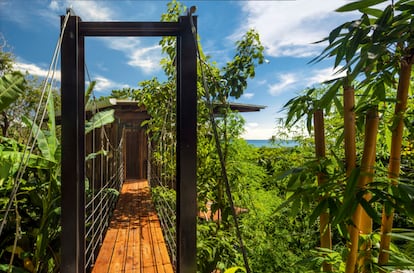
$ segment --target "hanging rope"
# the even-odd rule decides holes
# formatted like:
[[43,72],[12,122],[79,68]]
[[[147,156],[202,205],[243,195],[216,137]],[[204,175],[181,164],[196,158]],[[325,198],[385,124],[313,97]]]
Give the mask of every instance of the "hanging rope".
[[247,252],[244,245],[235,208],[227,172],[225,161],[222,149],[220,143],[219,135],[217,128],[217,124],[214,117],[214,109],[206,78],[204,69],[202,64],[204,64],[209,68],[208,64],[203,61],[200,52],[199,45],[198,45],[196,29],[192,17],[192,13],[195,12],[195,8],[193,7],[188,11],[188,15],[190,19],[191,28],[197,53],[198,60],[200,61],[200,70],[202,77],[203,84],[203,88],[205,92],[206,101],[209,112],[209,117],[212,127],[215,143],[216,148],[219,158],[221,170],[222,177],[225,183],[226,193],[228,199],[230,204],[232,214],[234,221],[236,232],[239,242],[243,258],[245,268],[247,273],[251,273],[250,267],[248,261]]
[[16,195],[20,185],[22,178],[34,149],[35,145],[47,111],[47,107],[44,107],[43,111],[41,114],[41,105],[47,105],[49,100],[54,86],[56,82],[55,76],[57,68],[58,60],[59,55],[63,38],[63,34],[67,24],[70,15],[70,11],[68,9],[62,25],[62,30],[56,45],[52,60],[45,78],[43,84],[40,100],[33,119],[33,124],[36,124],[37,119],[41,116],[36,132],[30,131],[29,137],[27,138],[24,146],[26,147],[23,152],[21,158],[16,176],[14,180],[14,184],[10,195],[7,207],[5,212],[4,217],[0,226],[0,237],[6,224],[8,215],[11,210],[12,205],[16,200]]

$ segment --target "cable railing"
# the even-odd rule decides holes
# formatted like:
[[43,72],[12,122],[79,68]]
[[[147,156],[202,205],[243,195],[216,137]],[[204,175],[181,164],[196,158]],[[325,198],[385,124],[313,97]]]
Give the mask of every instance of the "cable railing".
[[175,145],[168,145],[165,143],[160,143],[156,150],[154,149],[149,142],[149,150],[150,174],[148,175],[149,183],[151,187],[152,197],[160,222],[167,247],[173,267],[176,268],[177,258],[176,227],[176,215],[175,168]]
[[[92,131],[89,137],[91,144],[92,150],[86,162],[86,169],[87,177],[86,176],[85,204],[85,270],[92,267],[96,259],[106,231],[108,227],[112,213],[115,207],[118,195],[122,185],[124,173],[123,154],[122,155],[123,142],[121,138],[117,147],[113,147],[105,133],[104,128]],[[100,131],[100,136],[97,137],[95,131]],[[100,150],[96,151],[96,146],[100,146]],[[97,144],[97,138],[100,143]]]

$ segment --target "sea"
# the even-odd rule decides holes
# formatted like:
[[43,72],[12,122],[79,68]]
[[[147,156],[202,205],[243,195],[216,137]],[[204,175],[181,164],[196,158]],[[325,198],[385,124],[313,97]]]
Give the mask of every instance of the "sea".
[[246,139],[247,142],[252,145],[256,147],[276,147],[280,146],[285,147],[293,147],[298,145],[298,143],[296,141],[292,140],[278,140],[274,143],[273,143],[269,140],[264,140],[250,139]]

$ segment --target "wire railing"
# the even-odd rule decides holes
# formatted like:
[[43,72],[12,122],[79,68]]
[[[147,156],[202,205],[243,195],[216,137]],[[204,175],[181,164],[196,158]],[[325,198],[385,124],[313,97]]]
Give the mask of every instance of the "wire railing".
[[[117,198],[122,185],[124,173],[123,155],[122,153],[123,143],[121,139],[117,147],[113,147],[105,133],[104,128],[98,130],[94,130],[91,134],[90,139],[93,150],[87,158],[86,167],[87,179],[86,177],[85,204],[85,270],[92,267],[96,259],[110,221],[111,216],[116,204]],[[95,131],[100,131],[100,135],[98,138]],[[100,146],[100,150],[96,151],[96,146]],[[96,144],[97,140],[101,143]]]
[[154,149],[149,141],[149,159],[150,165],[148,178],[151,186],[152,197],[161,225],[164,237],[173,267],[176,268],[177,258],[176,225],[176,196],[175,185],[176,181],[175,176],[175,145],[168,145],[164,142],[160,143],[156,150]]

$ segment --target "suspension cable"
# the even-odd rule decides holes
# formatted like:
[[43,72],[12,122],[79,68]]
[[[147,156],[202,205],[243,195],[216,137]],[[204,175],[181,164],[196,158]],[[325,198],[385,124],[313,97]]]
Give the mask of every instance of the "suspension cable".
[[[50,66],[46,76],[43,82],[43,86],[39,102],[33,120],[32,130],[30,130],[29,136],[26,140],[25,144],[25,148],[22,154],[18,169],[16,176],[14,180],[14,184],[11,192],[6,210],[2,221],[0,227],[0,237],[7,222],[7,216],[11,209],[12,204],[15,199],[18,190],[24,173],[34,149],[34,144],[37,140],[47,111],[47,107],[44,107],[39,123],[34,133],[33,127],[36,123],[36,121],[40,115],[41,110],[41,106],[46,95],[45,106],[49,101],[55,80],[55,75],[57,67],[58,59],[65,29],[70,15],[71,14],[70,10],[67,10],[62,27],[61,33],[57,42]],[[31,148],[28,150],[29,146]]]
[[225,183],[226,192],[231,208],[232,215],[234,220],[236,231],[240,246],[243,257],[245,268],[247,273],[251,273],[250,267],[248,261],[247,252],[245,247],[243,241],[235,208],[232,194],[226,168],[223,152],[221,147],[217,128],[217,124],[214,117],[214,110],[213,105],[206,78],[204,69],[203,68],[203,64],[205,64],[209,70],[209,67],[202,59],[200,52],[199,45],[197,39],[197,35],[192,16],[190,10],[188,12],[189,20],[190,18],[191,29],[196,49],[197,56],[200,62],[200,70],[202,77],[203,84],[203,88],[205,92],[206,101],[209,111],[209,116],[213,131],[215,142],[216,149],[218,154],[221,168],[222,177]]

